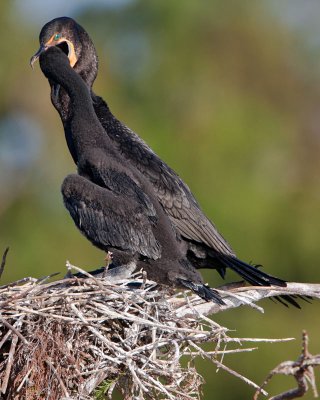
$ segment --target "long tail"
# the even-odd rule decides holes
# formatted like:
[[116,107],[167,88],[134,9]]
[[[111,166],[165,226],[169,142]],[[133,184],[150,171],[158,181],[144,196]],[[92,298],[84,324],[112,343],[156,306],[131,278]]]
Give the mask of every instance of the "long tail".
[[219,256],[219,261],[223,266],[231,269],[239,275],[245,280],[249,283],[255,286],[273,286],[271,285],[277,286],[286,287],[286,281],[268,274],[259,269],[255,266],[246,263],[234,257],[223,255]]
[[[219,256],[219,261],[222,265],[222,272],[227,267],[233,270],[239,275],[246,281],[252,285],[257,286],[275,286],[286,287],[286,281],[268,274],[262,271],[255,266],[250,265],[234,257],[224,255]],[[288,303],[297,308],[301,308],[295,299],[298,297],[303,300],[308,302],[308,297],[301,296],[287,295],[283,295],[279,296],[276,296],[273,298],[288,307]]]
[[185,287],[192,290],[195,293],[200,297],[206,300],[207,301],[212,301],[220,305],[225,305],[225,303],[217,291],[204,284],[197,284],[191,281],[180,278],[178,278],[179,283]]

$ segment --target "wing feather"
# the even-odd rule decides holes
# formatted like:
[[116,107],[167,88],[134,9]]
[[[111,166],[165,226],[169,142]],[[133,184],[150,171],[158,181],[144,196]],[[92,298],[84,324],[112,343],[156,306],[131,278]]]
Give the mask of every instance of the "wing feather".
[[62,187],[62,192],[65,205],[72,217],[75,223],[82,233],[95,245],[105,250],[111,247],[119,248],[132,253],[138,253],[149,258],[156,259],[161,256],[161,247],[155,238],[152,229],[152,223],[144,206],[140,204],[132,198],[124,195],[119,196],[107,188],[103,188],[92,182],[80,175],[73,174],[67,176],[64,181]]
[[113,116],[103,99],[93,94],[94,107],[99,120],[109,136],[114,142],[121,153],[136,166],[139,171],[148,178],[152,184],[159,201],[169,217],[181,235],[187,239],[201,243],[203,243],[217,251],[229,255],[235,255],[227,241],[221,236],[212,222],[203,213],[189,188],[176,173],[153,152],[150,148],[137,134],[127,127]]

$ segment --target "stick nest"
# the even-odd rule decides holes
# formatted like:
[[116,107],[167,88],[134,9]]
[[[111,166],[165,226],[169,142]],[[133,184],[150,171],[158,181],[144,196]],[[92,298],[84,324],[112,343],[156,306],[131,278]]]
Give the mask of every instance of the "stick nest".
[[[220,358],[227,353],[235,353],[254,350],[250,348],[241,348],[226,349],[228,343],[236,343],[238,348],[241,342],[263,340],[230,338],[227,334],[228,330],[205,316],[201,311],[201,305],[207,305],[196,296],[188,296],[184,293],[174,293],[159,287],[153,282],[147,281],[141,273],[128,279],[112,283],[106,279],[94,277],[86,273],[85,279],[74,277],[48,283],[43,280],[28,278],[0,288],[0,365],[1,399],[99,399],[112,398],[113,389],[119,390],[125,399],[199,399],[203,380],[196,370],[193,361],[197,356],[208,359],[219,367],[239,377],[257,389],[257,385],[224,365]],[[212,349],[203,351],[201,343],[209,343]]]

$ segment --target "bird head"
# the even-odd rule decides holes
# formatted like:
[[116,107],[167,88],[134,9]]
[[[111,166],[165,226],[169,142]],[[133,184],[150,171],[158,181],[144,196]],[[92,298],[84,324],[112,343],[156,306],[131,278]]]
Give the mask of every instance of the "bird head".
[[39,37],[40,47],[36,53],[30,58],[30,64],[32,67],[41,54],[51,47],[56,46],[60,48],[68,57],[71,66],[85,81],[91,87],[97,75],[98,62],[96,52],[92,40],[84,29],[74,20],[68,17],[60,17],[52,20],[45,24],[41,30]]
[[77,23],[73,19],[65,17],[60,17],[62,18],[57,18],[45,24],[41,30],[39,37],[40,47],[36,53],[31,57],[30,64],[33,68],[34,63],[38,60],[39,56],[49,48],[53,46],[58,46],[68,57],[71,65],[73,68],[78,60],[79,46],[77,46],[77,53],[76,51],[74,43],[78,44],[79,42],[81,45],[81,42],[77,36]]

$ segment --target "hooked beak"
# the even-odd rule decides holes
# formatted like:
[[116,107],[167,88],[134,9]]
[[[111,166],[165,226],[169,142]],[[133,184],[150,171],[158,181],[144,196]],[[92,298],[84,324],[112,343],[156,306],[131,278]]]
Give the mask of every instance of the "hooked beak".
[[41,45],[38,51],[31,57],[30,61],[30,65],[32,68],[32,69],[35,67],[33,66],[36,61],[40,56],[41,54],[47,50],[49,46],[42,44]]

